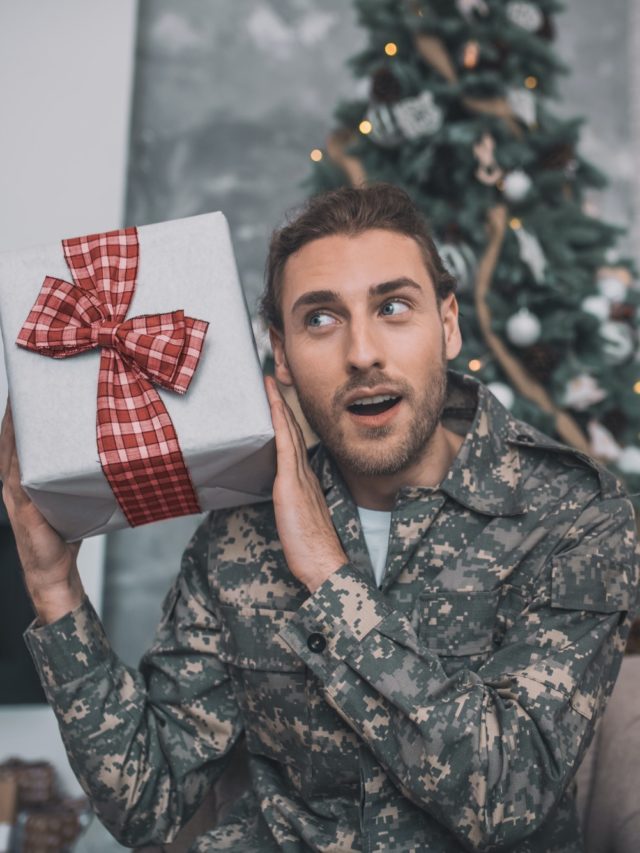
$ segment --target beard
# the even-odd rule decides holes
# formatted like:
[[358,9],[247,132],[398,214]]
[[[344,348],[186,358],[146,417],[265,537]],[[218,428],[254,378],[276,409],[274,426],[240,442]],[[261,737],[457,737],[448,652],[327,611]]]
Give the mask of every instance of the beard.
[[[440,360],[429,376],[425,387],[417,391],[404,381],[393,381],[380,370],[376,369],[356,375],[335,392],[330,409],[323,409],[313,396],[304,392],[293,377],[301,409],[311,427],[342,470],[360,476],[389,476],[403,472],[428,455],[430,441],[440,421],[445,404],[447,385],[445,341],[443,333]],[[393,439],[394,425],[360,429],[361,446],[350,445],[340,424],[345,410],[344,399],[354,391],[373,388],[380,385],[391,386],[402,398],[402,402],[408,404],[412,412],[409,425],[403,434]]]

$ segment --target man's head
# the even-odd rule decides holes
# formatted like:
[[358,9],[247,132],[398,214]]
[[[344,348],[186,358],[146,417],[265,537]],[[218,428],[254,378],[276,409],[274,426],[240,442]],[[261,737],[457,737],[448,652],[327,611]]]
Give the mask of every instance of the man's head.
[[430,442],[439,425],[446,389],[446,360],[456,356],[461,348],[454,280],[444,268],[424,220],[405,192],[388,184],[339,190],[312,199],[295,220],[273,234],[269,256],[263,314],[270,326],[278,381],[295,387],[305,416],[345,473],[358,477],[394,476],[410,469],[428,455]]
[[265,288],[261,303],[261,314],[267,326],[283,332],[281,296],[283,274],[287,259],[308,243],[323,237],[337,235],[355,236],[371,229],[387,230],[410,237],[417,243],[422,253],[425,266],[433,283],[438,304],[456,289],[456,279],[446,270],[435,246],[427,221],[406,192],[391,184],[381,183],[359,188],[347,187],[314,196],[285,227],[275,230],[271,238],[266,268]]

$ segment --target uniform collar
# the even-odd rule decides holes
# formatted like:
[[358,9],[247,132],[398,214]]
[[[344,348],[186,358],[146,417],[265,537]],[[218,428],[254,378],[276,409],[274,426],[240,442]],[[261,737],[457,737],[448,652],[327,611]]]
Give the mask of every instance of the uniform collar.
[[[461,504],[475,511],[493,516],[509,516],[523,513],[527,507],[523,497],[520,456],[516,442],[519,424],[483,383],[470,376],[450,369],[447,373],[447,390],[442,422],[448,428],[461,434],[466,430],[465,438],[447,474],[440,484],[439,489]],[[344,491],[346,487],[331,457],[321,444],[312,455],[312,466],[318,475],[326,497],[333,490]],[[398,502],[412,501],[434,491],[432,487],[405,487],[399,491]]]

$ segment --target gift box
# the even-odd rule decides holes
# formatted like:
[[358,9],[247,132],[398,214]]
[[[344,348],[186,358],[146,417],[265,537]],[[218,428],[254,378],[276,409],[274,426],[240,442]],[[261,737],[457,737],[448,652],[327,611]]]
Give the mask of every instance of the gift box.
[[23,487],[51,525],[69,541],[164,518],[270,499],[275,467],[275,454],[270,414],[249,318],[238,275],[227,222],[219,212],[179,220],[84,237],[0,255],[0,322]]

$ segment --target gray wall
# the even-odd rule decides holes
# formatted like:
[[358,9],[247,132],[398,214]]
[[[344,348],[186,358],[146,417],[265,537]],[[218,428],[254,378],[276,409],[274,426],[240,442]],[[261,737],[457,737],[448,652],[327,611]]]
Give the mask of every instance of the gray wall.
[[[127,223],[140,224],[222,208],[230,219],[242,277],[251,306],[260,290],[267,237],[287,208],[306,197],[300,182],[309,174],[309,150],[322,145],[338,99],[353,96],[357,86],[343,62],[363,45],[365,35],[356,25],[350,1],[343,0],[236,0],[224,3],[211,0],[141,0],[127,213]],[[633,193],[633,165],[628,83],[628,17],[631,0],[570,0],[567,13],[558,19],[558,50],[573,72],[562,84],[563,113],[588,117],[581,150],[613,178],[610,190],[594,199],[602,215],[619,223],[629,223]],[[179,556],[197,521],[192,518],[115,534],[109,539],[105,604],[107,627],[119,652],[134,662],[151,637],[161,598],[178,566]]]

